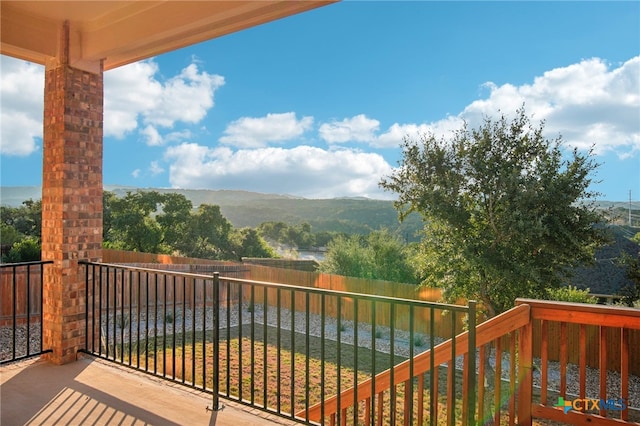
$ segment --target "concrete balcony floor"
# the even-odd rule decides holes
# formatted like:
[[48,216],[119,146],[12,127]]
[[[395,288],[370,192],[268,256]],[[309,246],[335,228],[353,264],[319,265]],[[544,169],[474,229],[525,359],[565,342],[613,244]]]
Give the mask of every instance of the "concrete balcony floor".
[[211,395],[175,384],[104,361],[87,357],[66,365],[59,366],[40,360],[25,361],[0,367],[0,424],[4,426],[31,425],[183,425],[293,425],[297,423],[221,398],[221,410],[215,412],[207,411],[213,401]]

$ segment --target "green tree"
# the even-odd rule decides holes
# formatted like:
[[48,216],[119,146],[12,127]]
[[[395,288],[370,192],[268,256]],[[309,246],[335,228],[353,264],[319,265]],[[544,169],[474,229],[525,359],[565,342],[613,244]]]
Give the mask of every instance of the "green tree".
[[23,239],[25,236],[19,232],[12,226],[4,223],[0,223],[0,244],[4,246],[11,246],[15,243]]
[[13,263],[40,260],[41,256],[41,248],[40,243],[42,223],[41,217],[42,213],[42,205],[40,200],[35,201],[30,199],[23,202],[21,206],[16,208],[5,206],[0,206],[0,244],[11,247],[2,261]]
[[186,235],[178,247],[181,253],[187,256],[222,260],[234,258],[233,248],[230,240],[231,234],[233,228],[231,224],[222,214],[218,205],[202,204],[198,209],[196,213],[192,214],[190,222],[186,229]]
[[17,263],[22,262],[37,261],[41,260],[41,246],[38,238],[32,236],[28,236],[21,240],[14,243],[9,252],[3,261],[9,263]]
[[23,202],[21,206],[16,208],[5,206],[0,206],[0,216],[2,224],[11,227],[20,234],[26,236],[32,236],[39,239],[41,236],[41,227],[42,205],[40,200],[35,201],[30,199]]
[[548,299],[550,300],[557,301],[572,302],[593,304],[597,303],[597,299],[590,295],[590,289],[579,289],[573,286],[569,285],[556,288],[549,289],[548,294]]
[[112,229],[112,212],[113,206],[117,201],[117,197],[115,193],[108,191],[103,191],[103,245],[107,247],[114,245],[112,240],[112,236],[114,232]]
[[194,213],[192,203],[183,194],[173,193],[160,193],[156,191],[138,191],[129,193],[120,198],[111,193],[104,192],[104,247],[153,253],[171,253],[178,252],[185,256],[225,260],[235,259],[244,255],[242,249],[250,250],[267,255],[265,251],[259,251],[259,240],[255,239],[251,233],[244,231],[233,242],[231,239],[233,228],[231,224],[222,214],[218,205],[203,204]]
[[410,261],[412,257],[408,248],[395,236],[386,230],[373,232],[366,237],[358,235],[339,236],[329,242],[325,259],[320,265],[319,270],[323,272],[347,276],[407,283],[415,283],[416,281],[414,269]]
[[105,209],[108,213],[109,228],[104,229],[104,239],[107,243],[105,246],[128,250],[152,253],[169,253],[170,249],[164,242],[164,236],[163,229],[152,215],[156,212],[163,199],[162,195],[155,191],[138,191],[136,192],[129,192],[122,198],[108,196],[103,198],[107,204]]
[[319,233],[312,232],[312,227],[307,221],[296,225],[288,225],[283,222],[263,222],[258,227],[258,231],[260,235],[269,240],[303,249],[307,249],[319,246],[325,246],[337,233],[324,231]]
[[324,260],[320,264],[318,271],[326,273],[363,278],[373,278],[374,258],[370,249],[363,244],[363,237],[359,235],[342,236],[342,235],[333,239],[328,245]]
[[263,237],[276,241],[280,242],[281,233],[288,228],[288,225],[283,222],[276,222],[271,221],[267,222],[263,222],[258,226],[258,230]]
[[235,254],[236,260],[240,260],[244,257],[271,258],[277,257],[275,252],[260,235],[257,230],[246,227],[239,229],[234,229],[230,237],[233,253]]
[[174,248],[178,247],[185,237],[191,219],[193,206],[191,201],[186,198],[183,194],[175,193],[165,193],[161,199],[161,212],[156,216],[156,220],[159,224],[163,232],[163,243],[168,246]]
[[480,300],[490,317],[511,307],[517,297],[544,298],[548,288],[559,287],[570,268],[593,259],[594,249],[604,242],[604,234],[593,225],[602,219],[594,203],[597,194],[588,189],[593,179],[589,176],[598,166],[592,158],[592,153],[582,154],[575,149],[563,159],[562,139],[548,140],[543,135],[544,124],[534,128],[522,107],[511,122],[502,116],[497,122],[487,117],[479,128],[470,130],[465,126],[448,139],[438,139],[432,135],[423,135],[417,140],[405,138],[403,145],[403,157],[398,168],[380,183],[383,188],[399,194],[395,205],[402,219],[413,211],[421,213],[425,226],[418,258],[424,285],[440,286],[447,301],[462,297]]

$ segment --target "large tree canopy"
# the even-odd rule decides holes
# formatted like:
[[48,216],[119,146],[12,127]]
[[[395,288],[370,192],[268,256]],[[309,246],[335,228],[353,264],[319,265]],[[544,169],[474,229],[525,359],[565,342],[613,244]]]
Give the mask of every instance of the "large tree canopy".
[[423,135],[417,140],[406,138],[403,144],[403,157],[398,168],[380,182],[382,187],[399,195],[396,204],[402,218],[414,210],[422,215],[425,225],[420,252],[420,264],[425,284],[443,287],[445,298],[451,300],[460,297],[473,298],[481,301],[488,315],[492,316],[511,307],[517,297],[545,297],[548,289],[558,287],[571,266],[592,260],[594,249],[604,241],[604,234],[594,225],[602,219],[594,203],[597,194],[589,189],[592,179],[591,175],[598,166],[590,152],[584,154],[574,149],[563,158],[562,139],[548,140],[543,135],[544,124],[534,127],[522,107],[511,122],[504,115],[497,121],[487,117],[479,128],[470,130],[465,126],[448,139],[438,139],[432,135]]
[[225,260],[239,260],[244,256],[255,256],[272,257],[276,255],[256,231],[245,229],[236,230],[222,214],[219,205],[201,204],[195,212],[191,203],[184,195],[177,193],[160,193],[156,191],[128,192],[122,199],[109,192],[104,192],[104,241],[106,247],[154,253],[173,253],[185,256]]

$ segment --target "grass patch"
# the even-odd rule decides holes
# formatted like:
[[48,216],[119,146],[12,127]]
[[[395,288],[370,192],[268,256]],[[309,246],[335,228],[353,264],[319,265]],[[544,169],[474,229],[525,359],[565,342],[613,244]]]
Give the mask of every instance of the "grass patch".
[[[221,334],[218,360],[220,371],[219,391],[226,396],[252,402],[254,405],[282,413],[299,412],[354,385],[405,360],[397,356],[392,359],[389,354],[328,340],[323,345],[320,338],[286,331],[278,332],[276,328],[268,327],[265,336],[262,324],[253,330],[253,345],[251,339],[251,329],[249,325]],[[178,334],[141,341],[131,347],[131,356],[127,344],[116,350],[122,362],[192,386],[201,387],[206,379],[206,388],[211,389],[214,366],[212,332],[189,332],[184,335]],[[405,415],[410,415],[403,396],[411,389],[413,395],[412,424],[417,424],[420,417],[417,409],[422,405],[422,422],[429,422],[429,375],[425,374],[422,384],[415,378],[407,388],[406,384],[397,385],[394,399],[388,390],[382,396],[382,424],[403,424]],[[456,398],[453,406],[447,398],[447,368],[440,367],[438,375],[438,424],[446,424],[448,410],[451,406],[458,424],[462,420],[462,374],[456,370]],[[358,408],[358,424],[365,424],[366,407],[364,401]],[[346,411],[348,423],[353,424],[354,413],[352,408]],[[508,401],[508,395],[504,394],[501,400]],[[508,387],[504,386],[503,391],[508,393]]]

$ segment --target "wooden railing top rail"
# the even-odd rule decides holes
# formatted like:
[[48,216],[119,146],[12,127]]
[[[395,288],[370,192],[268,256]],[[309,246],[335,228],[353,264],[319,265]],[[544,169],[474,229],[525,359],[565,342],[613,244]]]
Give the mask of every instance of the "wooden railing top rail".
[[[528,305],[522,304],[511,309],[477,326],[476,331],[476,347],[482,346],[492,341],[526,325],[530,323],[530,309]],[[411,360],[407,360],[394,367],[394,384],[391,383],[391,368],[375,375],[375,395],[388,389],[393,385],[405,382],[410,378],[410,368]],[[344,408],[354,405],[354,386],[340,393],[341,406],[337,407],[338,395],[324,400],[324,415],[330,415]],[[452,340],[450,339],[434,347],[434,365],[439,365],[452,360]],[[430,368],[431,349],[414,356],[413,375],[416,376],[428,372]],[[469,333],[465,332],[456,335],[456,357],[467,354]],[[367,379],[357,385],[357,393],[359,401],[367,399],[372,396],[371,384],[374,379]],[[308,416],[310,420],[320,421],[322,402],[309,408]],[[304,417],[307,410],[297,413],[298,417]]]
[[615,327],[633,329],[640,329],[640,309],[626,307],[616,306],[615,309],[609,306],[577,303],[523,299],[516,299],[516,305],[522,306],[527,305],[531,307],[532,319],[536,319],[590,325],[600,325],[608,327]]

